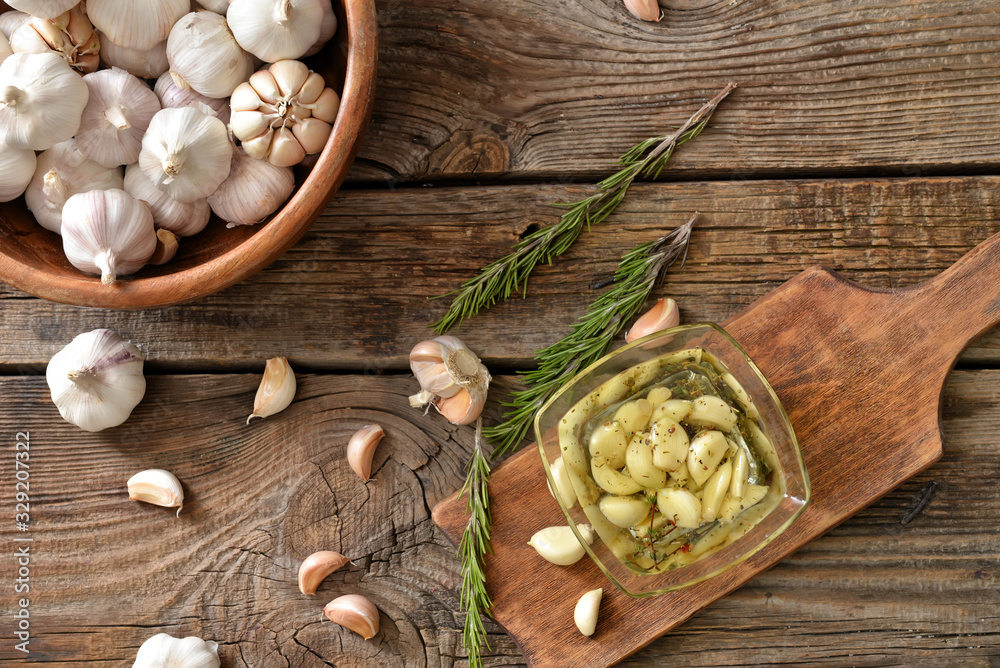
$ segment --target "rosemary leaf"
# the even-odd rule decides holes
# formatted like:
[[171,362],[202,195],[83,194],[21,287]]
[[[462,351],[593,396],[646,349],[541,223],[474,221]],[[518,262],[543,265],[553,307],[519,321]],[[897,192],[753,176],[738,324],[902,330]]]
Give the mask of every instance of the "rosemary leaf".
[[489,649],[483,615],[488,613],[492,603],[487,591],[484,564],[486,554],[490,549],[490,515],[487,482],[491,471],[488,458],[483,451],[482,430],[482,417],[476,423],[474,447],[465,483],[459,493],[459,499],[464,494],[468,494],[466,510],[469,518],[460,541],[458,553],[461,562],[462,584],[459,607],[467,612],[464,624],[463,635],[470,668],[479,668],[482,664],[481,654],[483,646]]
[[501,300],[506,300],[516,291],[526,292],[529,273],[540,263],[550,263],[568,249],[584,230],[602,222],[618,207],[635,178],[654,179],[660,175],[677,147],[698,136],[705,127],[716,108],[737,85],[729,82],[726,87],[704,105],[677,130],[669,134],[647,139],[634,146],[619,158],[620,170],[599,183],[599,192],[580,201],[555,204],[566,210],[557,224],[534,231],[518,242],[511,253],[486,265],[478,276],[463,283],[458,289],[438,297],[454,297],[446,314],[431,327],[438,333],[443,333]]

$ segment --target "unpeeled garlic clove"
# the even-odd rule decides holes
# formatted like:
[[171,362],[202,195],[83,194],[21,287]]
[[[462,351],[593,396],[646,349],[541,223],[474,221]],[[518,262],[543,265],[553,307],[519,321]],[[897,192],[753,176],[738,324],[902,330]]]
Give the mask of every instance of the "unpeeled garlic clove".
[[286,358],[282,357],[267,359],[264,375],[256,393],[253,412],[247,419],[247,425],[253,417],[262,418],[279,413],[290,405],[296,390],[296,382],[294,374]]
[[359,634],[366,640],[371,638],[379,632],[379,613],[375,605],[368,599],[359,595],[351,594],[339,597],[327,604],[324,609],[325,616],[332,621]]
[[130,499],[165,507],[177,508],[177,516],[181,512],[184,496],[183,489],[179,480],[171,472],[161,469],[150,469],[135,474],[126,482]]
[[625,339],[628,343],[648,335],[674,327],[678,326],[680,321],[679,310],[674,299],[662,298],[648,311],[639,317],[627,333]]
[[[585,554],[585,549],[569,526],[553,526],[541,530],[535,533],[527,544],[535,549],[538,554],[551,563],[558,565],[571,565],[580,560]],[[577,530],[588,545],[593,543],[593,533],[589,524],[577,524]]]
[[348,563],[349,559],[337,552],[331,551],[319,551],[308,556],[302,563],[298,572],[298,585],[301,593],[308,595],[314,595],[318,587],[325,578]]
[[578,601],[575,607],[574,614],[574,620],[577,627],[584,636],[591,636],[595,632],[601,600],[603,595],[603,588],[598,588],[584,594]]
[[160,265],[167,263],[175,256],[179,246],[178,242],[178,238],[172,231],[165,229],[158,229],[156,232],[157,241],[155,250],[149,260],[149,264]]
[[383,429],[378,425],[365,425],[350,438],[347,448],[347,459],[352,469],[366,482],[370,479],[372,460],[376,449],[384,434]]
[[663,18],[663,14],[658,4],[657,0],[624,0],[624,4],[627,10],[635,17],[645,21],[658,22]]

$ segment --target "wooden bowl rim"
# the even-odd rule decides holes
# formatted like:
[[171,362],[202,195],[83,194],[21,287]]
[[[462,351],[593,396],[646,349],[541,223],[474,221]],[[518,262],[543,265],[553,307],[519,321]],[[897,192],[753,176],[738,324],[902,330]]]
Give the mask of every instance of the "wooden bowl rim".
[[0,252],[0,280],[16,288],[47,300],[81,306],[126,309],[152,308],[189,302],[222,290],[253,275],[278,258],[303,236],[341,185],[360,147],[372,113],[377,71],[377,19],[373,0],[344,0],[348,48],[346,71],[340,109],[329,141],[303,183],[273,219],[263,225],[250,237],[225,253],[188,269],[159,276],[125,278],[108,287],[92,276],[52,275]]

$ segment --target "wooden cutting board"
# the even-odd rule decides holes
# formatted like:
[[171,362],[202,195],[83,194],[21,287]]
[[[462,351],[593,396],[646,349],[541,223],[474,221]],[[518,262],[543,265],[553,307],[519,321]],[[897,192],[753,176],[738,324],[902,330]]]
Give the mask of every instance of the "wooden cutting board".
[[[723,323],[771,382],[794,425],[812,483],[813,496],[810,506],[786,532],[744,563],[708,581],[658,597],[635,599],[614,588],[587,557],[569,568],[546,563],[525,543],[536,530],[566,521],[548,490],[537,447],[526,447],[494,470],[490,483],[494,552],[487,560],[488,589],[494,603],[493,615],[521,648],[529,666],[610,666],[633,653],[810,541],[818,537],[936,461],[941,456],[940,401],[947,375],[968,343],[1000,320],[1000,235],[993,236],[933,280],[905,290],[877,291],[859,286],[820,266],[805,271]],[[599,586],[605,589],[597,632],[589,639],[576,631],[572,611],[580,594]],[[456,544],[466,523],[465,500],[451,496],[434,508],[433,519]]]

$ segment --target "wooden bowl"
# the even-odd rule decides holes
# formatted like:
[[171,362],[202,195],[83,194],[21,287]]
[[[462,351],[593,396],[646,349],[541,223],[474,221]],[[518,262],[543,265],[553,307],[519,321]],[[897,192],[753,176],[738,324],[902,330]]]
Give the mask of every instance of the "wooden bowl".
[[358,151],[371,116],[377,72],[377,27],[374,0],[333,0],[339,23],[337,35],[315,56],[305,61],[324,76],[331,87],[342,92],[341,106],[330,139],[311,169],[296,171],[296,192],[267,223],[226,229],[224,222],[214,216],[205,230],[192,237],[182,238],[177,256],[166,265],[145,267],[135,275],[124,277],[109,286],[102,285],[99,277],[81,273],[65,260],[60,236],[41,227],[25,206],[23,197],[0,206],[0,281],[47,300],[83,306],[134,309],[158,307],[191,301],[224,289],[256,273],[284,253],[299,240],[322,211],[342,183]]

